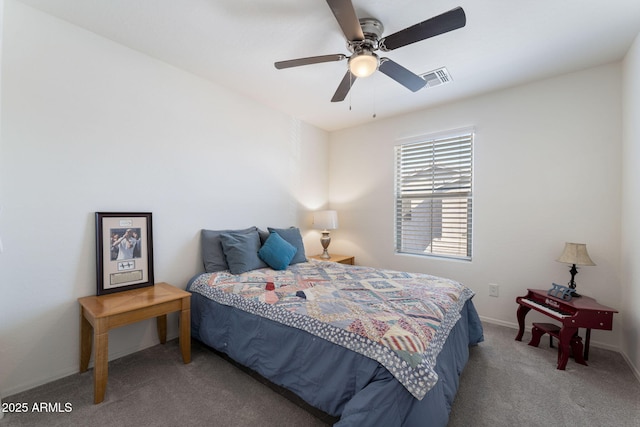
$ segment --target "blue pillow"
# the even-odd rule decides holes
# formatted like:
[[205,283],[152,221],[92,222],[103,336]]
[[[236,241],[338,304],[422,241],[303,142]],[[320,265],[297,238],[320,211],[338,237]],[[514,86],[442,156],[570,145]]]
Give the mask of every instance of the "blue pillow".
[[295,227],[291,227],[287,229],[276,229],[268,227],[269,232],[275,232],[286,241],[295,247],[297,251],[293,259],[291,260],[290,264],[294,264],[303,262],[307,262],[307,260],[301,235],[299,229]]
[[258,252],[258,256],[274,270],[285,270],[289,265],[298,250],[275,232],[271,232],[264,244]]
[[264,268],[268,266],[258,256],[258,252],[260,248],[260,239],[257,230],[249,233],[224,233],[220,234],[220,238],[226,261],[232,274],[239,274],[259,268]]

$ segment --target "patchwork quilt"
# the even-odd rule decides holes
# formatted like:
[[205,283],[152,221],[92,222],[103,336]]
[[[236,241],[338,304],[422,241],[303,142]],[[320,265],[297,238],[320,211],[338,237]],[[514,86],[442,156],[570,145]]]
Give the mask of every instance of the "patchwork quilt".
[[307,332],[366,356],[379,362],[417,399],[421,399],[438,380],[434,367],[436,359],[452,328],[460,317],[460,311],[473,292],[459,283],[451,280],[424,274],[410,273],[310,260],[310,262],[291,265],[287,270],[277,271],[267,268],[254,270],[238,275],[225,271],[200,275],[192,284],[189,291],[201,294],[221,304],[231,306]]

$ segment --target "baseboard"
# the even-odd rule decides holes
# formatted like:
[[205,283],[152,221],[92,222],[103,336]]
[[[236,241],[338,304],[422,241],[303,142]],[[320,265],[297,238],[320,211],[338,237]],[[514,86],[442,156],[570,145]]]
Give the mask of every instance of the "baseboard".
[[[479,316],[482,322],[484,322],[492,324],[496,324],[502,326],[508,327],[514,329],[519,329],[519,326],[515,323],[492,318],[484,316]],[[531,327],[526,326],[524,330],[530,331]]]
[[[28,383],[18,385],[5,390],[0,393],[0,398],[5,398],[11,396],[63,378],[72,375],[79,374],[78,364],[64,368],[50,374],[43,378],[40,378]],[[120,358],[159,344],[159,340],[158,342],[153,342],[143,347],[130,347],[109,355],[109,362]],[[167,341],[178,338],[178,335],[170,336],[168,333],[167,337]],[[93,357],[92,357],[89,364],[89,369],[93,368]]]
[[624,352],[620,352],[622,356],[629,366],[631,368],[632,372],[638,381],[639,383],[640,381],[640,372],[633,364],[631,360]]
[[[479,316],[482,321],[488,323],[495,324],[511,328],[517,330],[519,329],[519,325],[514,322],[508,322],[484,316]],[[616,352],[625,355],[621,352],[619,347],[597,341],[591,340],[590,343],[591,346],[608,350]],[[525,326],[525,331],[531,332],[531,326]],[[624,359],[629,363],[627,358]]]

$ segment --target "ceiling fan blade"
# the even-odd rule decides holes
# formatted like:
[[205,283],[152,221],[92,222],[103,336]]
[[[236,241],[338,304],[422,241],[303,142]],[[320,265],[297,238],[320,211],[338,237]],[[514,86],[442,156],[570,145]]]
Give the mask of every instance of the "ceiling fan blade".
[[331,55],[326,55],[310,57],[296,59],[276,62],[274,64],[275,68],[282,69],[300,66],[326,62],[339,61],[346,59],[346,56],[342,54],[335,54]]
[[364,35],[351,0],[326,0],[340,26],[345,36],[348,41],[360,41],[364,40]]
[[380,40],[380,50],[387,51],[393,50],[416,42],[454,30],[464,27],[466,24],[466,16],[464,11],[460,6],[449,11],[390,35]]
[[343,101],[346,97],[350,89],[357,78],[357,77],[348,70],[343,78],[334,95],[330,102],[339,102]]
[[405,68],[393,61],[387,58],[381,58],[380,62],[379,71],[380,71],[397,82],[414,92],[418,91],[426,85],[426,81],[424,79]]

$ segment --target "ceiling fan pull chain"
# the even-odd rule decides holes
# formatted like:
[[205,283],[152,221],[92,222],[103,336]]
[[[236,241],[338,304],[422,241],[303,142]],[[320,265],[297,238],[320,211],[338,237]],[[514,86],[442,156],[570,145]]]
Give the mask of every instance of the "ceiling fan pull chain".
[[376,90],[377,86],[375,83],[376,82],[371,82],[374,83],[373,93],[373,113],[372,118],[374,118],[375,119],[377,115],[376,112],[377,102],[376,104],[377,96],[377,92]]
[[353,76],[350,72],[349,75],[349,111],[353,110],[352,109],[352,98],[351,91],[353,80]]

